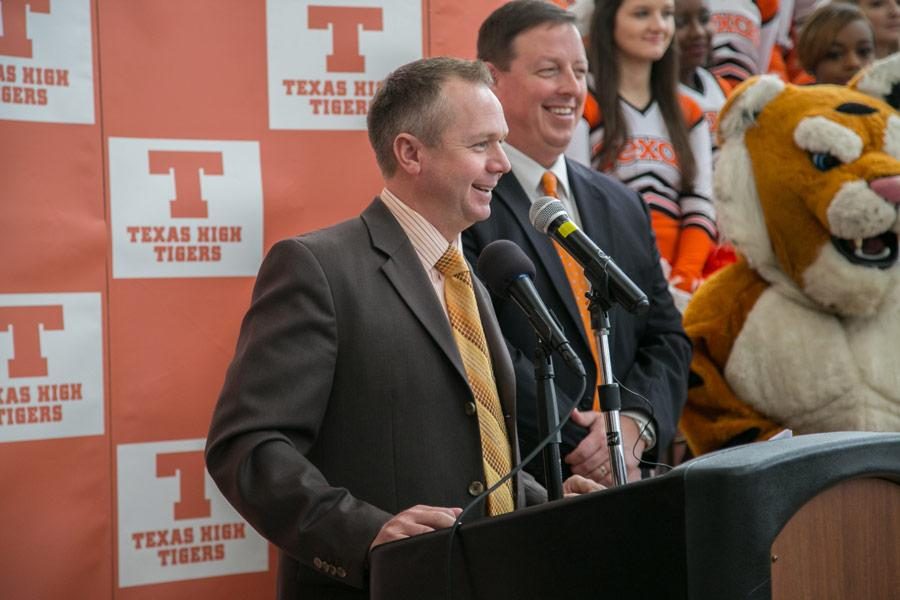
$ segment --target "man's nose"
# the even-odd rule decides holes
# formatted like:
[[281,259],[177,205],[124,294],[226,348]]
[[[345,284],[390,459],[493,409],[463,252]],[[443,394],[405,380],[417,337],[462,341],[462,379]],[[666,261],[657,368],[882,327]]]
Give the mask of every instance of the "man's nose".
[[580,82],[579,77],[572,69],[565,69],[561,71],[559,85],[560,90],[564,93],[573,95],[577,94]]
[[491,172],[505,173],[510,171],[511,165],[505,153],[499,143],[496,147],[496,152],[489,163],[488,167]]

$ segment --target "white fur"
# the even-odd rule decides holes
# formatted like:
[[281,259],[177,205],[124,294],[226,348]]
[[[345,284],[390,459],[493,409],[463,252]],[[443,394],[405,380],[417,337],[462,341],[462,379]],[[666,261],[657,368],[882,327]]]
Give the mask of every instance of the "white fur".
[[774,263],[775,259],[762,210],[759,204],[752,163],[742,135],[740,137],[727,140],[721,148],[714,176],[714,194],[719,227],[722,235],[740,249],[752,266]]
[[839,238],[848,239],[873,237],[891,229],[897,218],[897,210],[871,189],[866,181],[858,180],[844,183],[835,195],[827,211],[830,232]]
[[884,134],[883,147],[885,152],[894,158],[900,160],[900,118],[894,115],[888,117],[886,129]]
[[856,132],[822,116],[803,118],[794,130],[794,140],[797,146],[809,152],[818,153],[829,153],[845,164],[851,163],[860,157],[863,147],[863,141]]
[[798,433],[843,430],[900,431],[900,359],[897,355],[897,342],[900,338],[900,297],[895,286],[890,301],[883,304],[881,312],[873,317],[845,319],[797,304],[772,288],[765,291],[754,306],[735,342],[725,368],[726,378],[738,396],[755,408]]
[[[716,205],[722,235],[734,243],[756,271],[771,284],[754,305],[735,341],[723,374],[739,398],[765,414],[799,433],[838,430],[899,431],[900,421],[900,264],[884,271],[851,264],[830,244],[826,244],[803,276],[802,289],[783,272],[774,255],[755,184],[752,162],[744,140],[744,133],[755,121],[758,114],[784,87],[778,79],[762,77],[748,88],[722,117],[719,132],[723,143],[715,174]],[[839,237],[867,237],[882,232],[888,214],[880,207],[888,205],[870,190],[865,181],[855,181],[842,186],[828,214],[829,225]],[[812,117],[794,139],[800,146],[814,152],[829,152],[847,163],[861,156],[862,143],[858,135],[836,124],[840,131]],[[890,118],[885,140],[886,151],[900,156],[900,119]]]
[[787,294],[801,302],[812,303],[804,298],[796,284],[781,270],[774,253],[758,197],[751,160],[742,135],[726,141],[721,148],[715,171],[715,200],[718,224],[723,238],[731,242],[747,260],[750,266],[771,284],[779,286]]
[[[900,268],[897,264],[886,270],[852,264],[831,245],[827,244],[822,249],[819,255],[803,274],[803,291],[811,298],[827,310],[845,316],[871,316],[882,307],[889,290],[895,286],[900,276]],[[900,344],[900,338],[895,343]]]
[[718,129],[718,133],[723,141],[736,136],[742,133],[755,122],[758,115],[766,105],[784,90],[785,85],[778,77],[770,75],[762,75],[746,88],[742,92],[732,103],[724,115],[720,115],[720,121]]
[[862,75],[855,86],[858,90],[869,95],[882,100],[890,93],[893,85],[900,82],[900,54],[895,53],[873,63]]

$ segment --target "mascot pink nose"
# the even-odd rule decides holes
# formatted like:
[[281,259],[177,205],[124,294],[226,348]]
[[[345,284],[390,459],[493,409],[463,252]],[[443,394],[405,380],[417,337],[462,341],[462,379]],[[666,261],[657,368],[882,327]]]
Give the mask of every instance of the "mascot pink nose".
[[891,176],[877,179],[869,182],[869,187],[888,202],[894,204],[900,204],[900,176]]

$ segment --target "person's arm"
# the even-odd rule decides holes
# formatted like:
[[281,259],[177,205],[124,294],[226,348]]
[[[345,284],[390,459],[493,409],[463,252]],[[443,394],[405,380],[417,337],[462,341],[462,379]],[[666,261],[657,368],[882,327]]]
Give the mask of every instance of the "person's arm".
[[353,496],[346,488],[332,487],[320,471],[305,457],[318,435],[328,403],[338,349],[335,314],[328,282],[315,256],[297,239],[277,243],[264,261],[257,280],[251,306],[243,322],[236,352],[213,416],[207,444],[207,468],[224,495],[255,529],[298,561],[310,567],[325,562],[338,568],[337,573],[319,570],[357,588],[365,586],[367,553],[372,542],[392,515]]
[[649,225],[649,218],[646,207],[641,203],[647,225],[643,230],[644,242],[650,250],[645,263],[637,268],[643,275],[642,288],[649,298],[650,306],[636,343],[637,349],[632,364],[621,378],[623,411],[636,410],[648,413],[655,427],[655,446],[649,451],[647,459],[654,460],[668,447],[674,437],[680,414],[686,400],[687,384],[691,354],[690,342],[683,329],[681,315],[674,304],[661,268],[653,232]]
[[714,206],[712,200],[712,152],[708,124],[700,112],[700,116],[689,132],[689,142],[695,160],[696,170],[692,190],[688,193],[682,193],[679,200],[682,212],[678,242],[669,280],[673,285],[682,290],[691,293],[698,287],[702,280],[704,266],[713,250],[718,236]]
[[[690,343],[681,326],[681,315],[674,305],[667,282],[660,265],[660,258],[647,206],[636,192],[616,182],[607,181],[601,193],[615,201],[617,220],[615,226],[620,246],[628,250],[613,257],[647,295],[651,307],[644,316],[629,315],[619,307],[611,313],[613,332],[611,339],[614,372],[620,384],[622,408],[620,415],[623,446],[630,481],[637,479],[638,455],[647,460],[655,460],[667,448],[674,436],[679,416],[685,401],[691,350]],[[572,470],[586,475],[608,485],[611,481],[611,467],[608,462],[602,414],[586,425],[591,431],[570,459],[573,463],[584,462],[584,469]],[[646,417],[653,426],[652,447],[645,450],[635,417]],[[605,474],[599,472],[598,459],[605,461]]]
[[725,379],[724,372],[735,340],[741,332],[747,316],[769,285],[741,259],[707,282],[696,295],[685,314],[685,328],[695,348],[691,368],[692,374],[688,400],[682,415],[680,426],[694,455],[698,455],[725,447],[765,439],[781,431],[784,427],[741,400]]

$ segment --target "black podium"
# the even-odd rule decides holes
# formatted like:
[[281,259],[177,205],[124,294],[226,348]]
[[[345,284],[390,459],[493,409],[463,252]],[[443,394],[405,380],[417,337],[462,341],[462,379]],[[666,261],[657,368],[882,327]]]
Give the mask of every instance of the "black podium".
[[375,600],[447,600],[450,580],[453,599],[658,598],[714,599],[750,599],[822,597],[895,598],[900,591],[900,433],[853,433],[808,435],[728,449],[695,459],[662,476],[576,498],[571,498],[464,525],[456,532],[448,576],[449,531],[445,530],[381,546],[371,556],[371,597]]

